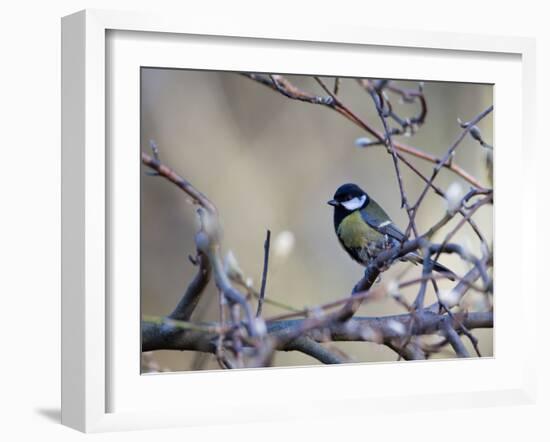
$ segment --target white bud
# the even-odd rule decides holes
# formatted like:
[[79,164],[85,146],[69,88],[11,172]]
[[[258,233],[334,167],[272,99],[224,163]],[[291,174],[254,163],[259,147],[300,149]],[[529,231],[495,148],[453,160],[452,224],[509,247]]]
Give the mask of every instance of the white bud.
[[295,244],[295,238],[293,233],[289,231],[281,231],[276,237],[273,243],[273,249],[274,255],[281,259],[283,259],[289,256],[293,249]]
[[360,137],[355,140],[355,146],[358,147],[365,147],[369,146],[372,142],[372,141],[370,138],[366,137]]
[[449,187],[445,193],[445,196],[447,208],[447,212],[450,214],[454,214],[458,210],[459,210],[462,204],[462,199],[464,195],[463,190],[461,186],[458,182],[453,182]]
[[389,320],[387,325],[390,329],[391,330],[397,334],[397,335],[402,336],[406,334],[406,329],[404,324],[396,320],[391,319],[393,320]]
[[149,142],[150,147],[152,151],[155,156],[158,156],[159,149],[156,140],[152,139],[150,139]]
[[267,334],[267,328],[264,320],[260,318],[255,318],[254,321],[255,328],[258,333],[262,336],[266,334]]
[[251,277],[247,277],[245,281],[245,284],[247,288],[251,289],[253,286],[253,278]]
[[456,306],[459,302],[461,297],[460,293],[454,290],[441,290],[439,294],[439,298],[440,302],[448,308],[450,308]]
[[399,283],[395,280],[391,280],[387,283],[387,287],[386,287],[388,295],[389,295],[394,298],[397,298],[401,296],[399,288]]
[[360,332],[360,336],[362,340],[370,342],[381,343],[383,342],[383,337],[379,331],[374,329],[373,328],[368,326],[365,326],[361,328]]
[[229,250],[226,255],[224,261],[224,270],[227,275],[230,279],[236,279],[243,280],[243,273],[233,252]]

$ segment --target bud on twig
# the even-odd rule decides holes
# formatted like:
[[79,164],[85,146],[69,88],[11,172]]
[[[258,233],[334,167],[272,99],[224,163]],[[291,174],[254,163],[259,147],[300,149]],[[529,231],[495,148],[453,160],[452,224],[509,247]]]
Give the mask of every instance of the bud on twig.
[[459,210],[462,204],[463,194],[463,190],[461,186],[458,182],[453,182],[449,187],[445,193],[446,204],[447,206],[447,212],[451,215],[455,213]]
[[394,280],[390,280],[387,285],[387,294],[394,298],[400,298],[401,296],[399,288],[399,284]]
[[391,319],[393,320],[388,321],[388,327],[395,333],[400,336],[404,336],[406,333],[406,328],[404,324],[396,320]]
[[362,148],[370,146],[372,143],[373,145],[373,140],[367,137],[360,137],[355,140],[355,144],[357,148],[358,147]]
[[224,270],[226,274],[230,279],[240,281],[244,280],[244,275],[233,252],[231,250],[227,252],[224,261]]
[[442,290],[439,294],[439,299],[440,301],[445,307],[450,308],[455,306],[458,305],[459,301],[460,301],[461,295],[458,291],[454,290]]

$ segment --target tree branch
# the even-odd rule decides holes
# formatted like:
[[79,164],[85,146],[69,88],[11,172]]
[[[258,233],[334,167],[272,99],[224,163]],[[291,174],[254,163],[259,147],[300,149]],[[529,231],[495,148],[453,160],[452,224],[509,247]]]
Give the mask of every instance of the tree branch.
[[270,230],[267,230],[266,238],[264,244],[264,264],[262,274],[262,278],[261,287],[259,295],[258,302],[256,317],[260,317],[262,312],[263,303],[264,303],[267,279],[268,265],[269,261],[270,241],[271,234]]
[[308,355],[316,359],[325,364],[338,364],[345,363],[346,360],[325,348],[323,345],[308,337],[300,337],[291,342],[282,350],[287,351],[298,351]]
[[471,357],[469,353],[457,332],[452,326],[449,320],[447,320],[444,325],[442,330],[447,339],[452,347],[459,358],[466,358]]
[[[405,338],[407,327],[411,318],[411,314],[403,314],[380,317],[359,317],[350,319],[347,323],[333,322],[325,326],[322,330],[316,329],[307,331],[300,338],[305,337],[319,343],[329,338],[333,341],[367,341],[385,344],[395,349],[394,340]],[[218,334],[207,330],[188,329],[180,326],[176,323],[168,321],[142,321],[142,351],[165,350],[184,350],[197,351],[215,354]],[[418,317],[410,331],[411,336],[418,336],[440,332],[446,335],[451,334],[449,341],[454,337],[450,331],[460,330],[460,326],[456,321],[452,321],[448,315],[441,315],[429,310],[424,310],[416,313]],[[294,319],[267,323],[267,335],[278,342],[276,349],[284,351],[296,350],[317,351],[311,345],[300,341],[296,345],[296,338],[292,340],[276,340],[280,335],[285,334],[287,330],[300,328],[308,319]],[[493,328],[493,312],[473,312],[460,314],[460,320],[466,329]],[[201,324],[207,327],[214,325],[211,323]],[[409,356],[415,355],[409,351]]]
[[[223,303],[226,299],[232,316],[236,317],[239,313],[232,307],[238,305],[244,313],[245,319],[242,324],[251,338],[259,341],[263,341],[263,322],[261,318],[254,318],[251,307],[245,297],[232,285],[225,271],[221,257],[221,233],[218,212],[214,204],[188,181],[183,178],[170,168],[160,162],[157,149],[156,148],[154,158],[142,152],[142,163],[156,172],[157,175],[163,177],[177,186],[187,194],[198,207],[197,212],[200,222],[200,228],[195,237],[195,241],[198,252],[205,257],[205,265],[211,266],[216,285],[220,291]],[[191,284],[176,310],[172,313],[179,317],[186,317],[191,314],[205,285],[208,272],[201,272]],[[239,346],[242,338],[239,324],[236,328],[231,330],[232,349],[239,364],[241,356]],[[262,364],[271,352],[271,346],[264,342],[265,345],[258,345],[257,353],[253,359],[253,364]],[[228,359],[226,364],[232,364]],[[145,332],[152,332],[149,328]]]
[[185,293],[174,310],[169,316],[172,319],[185,321],[189,320],[197,305],[201,295],[210,280],[211,272],[211,267],[207,257],[203,253],[199,252],[196,259],[198,267],[198,270],[196,275],[189,285]]
[[[334,110],[375,137],[382,144],[384,144],[384,138],[382,134],[376,130],[346,107],[342,107],[340,103],[333,100],[331,96],[325,97],[317,96],[303,91],[294,86],[290,81],[279,75],[263,76],[259,74],[249,73],[240,73],[244,76],[251,79],[280,93],[289,98],[314,104],[318,104],[326,106]],[[436,164],[440,162],[439,158],[429,154],[415,147],[397,141],[393,144],[397,150]],[[485,187],[475,178],[460,167],[453,163],[446,163],[441,166],[447,168],[477,188],[483,189]]]

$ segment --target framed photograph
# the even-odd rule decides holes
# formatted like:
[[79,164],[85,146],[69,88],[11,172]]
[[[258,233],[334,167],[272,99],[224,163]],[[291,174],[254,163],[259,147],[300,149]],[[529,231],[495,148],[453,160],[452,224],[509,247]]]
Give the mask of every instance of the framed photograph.
[[[83,432],[276,420],[405,410],[531,402],[534,394],[534,370],[529,361],[535,325],[523,315],[534,297],[533,279],[525,276],[527,257],[533,253],[527,225],[535,207],[530,176],[524,176],[524,187],[509,178],[532,153],[534,43],[527,39],[338,28],[320,32],[299,28],[173,20],[169,17],[102,11],[85,11],[63,18],[63,133],[62,422]],[[512,220],[505,201],[517,201],[521,209]],[[517,235],[512,245],[503,232],[513,229]]]

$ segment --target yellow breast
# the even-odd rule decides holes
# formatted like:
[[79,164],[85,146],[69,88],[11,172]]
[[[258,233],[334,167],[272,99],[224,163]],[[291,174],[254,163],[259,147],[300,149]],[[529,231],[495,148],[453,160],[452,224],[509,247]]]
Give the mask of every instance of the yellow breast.
[[377,242],[384,238],[382,235],[363,221],[360,211],[356,211],[343,219],[338,227],[338,236],[346,247],[355,248],[364,248],[372,241]]

